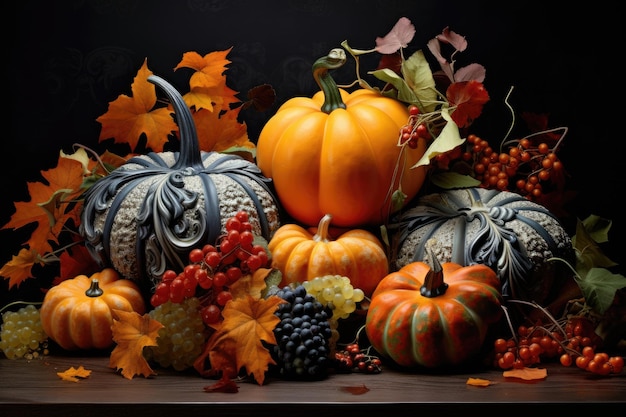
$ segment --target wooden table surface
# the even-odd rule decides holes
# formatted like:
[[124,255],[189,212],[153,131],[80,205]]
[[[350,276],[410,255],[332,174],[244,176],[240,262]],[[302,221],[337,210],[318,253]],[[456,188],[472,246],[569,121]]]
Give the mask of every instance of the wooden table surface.
[[[138,377],[128,380],[108,367],[108,356],[48,356],[42,359],[28,360],[0,359],[0,416],[105,416],[109,417],[132,416],[205,416],[244,415],[253,417],[289,415],[297,417],[311,415],[322,417],[324,412],[334,415],[385,416],[404,410],[439,412],[485,413],[491,410],[509,412],[551,410],[590,416],[605,409],[626,410],[626,372],[608,377],[600,377],[574,367],[568,368],[556,363],[545,364],[548,374],[547,379],[528,383],[507,380],[499,370],[484,370],[471,373],[455,374],[404,372],[386,368],[379,374],[331,374],[326,380],[310,382],[270,379],[262,387],[253,382],[238,382],[239,393],[206,393],[203,388],[214,383],[214,379],[202,379],[195,371],[185,372],[157,369],[158,375],[150,378]],[[61,380],[56,373],[81,365],[92,371],[90,376],[75,383]],[[482,388],[465,384],[470,377],[489,379],[493,384]],[[370,391],[357,395],[347,392],[345,388],[366,386]]]

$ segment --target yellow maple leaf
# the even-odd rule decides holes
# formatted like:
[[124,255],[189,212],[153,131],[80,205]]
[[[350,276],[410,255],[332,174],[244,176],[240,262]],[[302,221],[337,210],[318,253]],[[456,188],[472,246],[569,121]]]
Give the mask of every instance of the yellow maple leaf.
[[219,86],[223,82],[224,74],[227,65],[232,62],[225,58],[232,49],[232,47],[226,50],[211,52],[203,56],[194,51],[184,53],[182,59],[173,70],[184,68],[190,68],[196,71],[192,76],[190,80],[190,86],[191,90],[198,88],[210,88]]
[[89,377],[92,371],[86,369],[81,365],[77,368],[71,367],[63,372],[57,372],[57,375],[63,380],[73,382],[77,382],[82,379]]
[[112,311],[114,317],[112,327],[113,339],[117,344],[110,356],[109,367],[121,370],[122,375],[127,379],[131,379],[136,375],[142,375],[148,377],[155,374],[144,357],[142,349],[146,346],[157,346],[158,331],[164,327],[161,323],[153,319],[146,312],[143,316],[136,312],[130,312],[114,309]]
[[168,142],[170,134],[179,129],[171,115],[172,111],[166,107],[154,108],[157,102],[156,86],[147,80],[149,76],[153,74],[147,67],[147,59],[143,64],[135,77],[131,86],[132,97],[122,94],[115,100],[109,103],[108,111],[96,119],[102,126],[99,141],[113,138],[115,143],[128,143],[132,150],[136,149],[141,135],[145,134],[147,139],[146,146],[155,152],[162,152],[164,144]]
[[285,302],[280,297],[272,296],[266,299],[256,299],[250,295],[230,300],[223,309],[222,314],[224,319],[221,328],[210,337],[205,353],[210,355],[211,365],[214,370],[220,370],[224,372],[232,372],[232,363],[236,371],[245,368],[247,375],[253,375],[255,380],[259,385],[263,384],[265,375],[269,365],[275,363],[262,341],[272,344],[277,344],[273,331],[280,320],[274,313],[278,305]]

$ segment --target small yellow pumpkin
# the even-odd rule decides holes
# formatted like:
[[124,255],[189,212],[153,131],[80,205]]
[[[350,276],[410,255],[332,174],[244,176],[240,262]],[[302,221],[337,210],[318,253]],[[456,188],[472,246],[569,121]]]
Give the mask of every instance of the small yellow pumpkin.
[[349,278],[353,287],[361,289],[367,297],[371,294],[379,282],[388,272],[388,259],[381,243],[373,233],[363,229],[350,229],[341,234],[335,240],[330,236],[329,229],[332,218],[331,214],[326,214],[320,221],[317,228],[305,228],[296,224],[285,224],[278,229],[269,242],[268,247],[272,257],[272,267],[281,271],[282,275],[281,285],[304,282],[320,276],[329,275],[341,275]]
[[40,311],[41,320],[43,329],[50,339],[66,350],[89,349],[104,349],[110,347],[113,343],[111,326],[113,322],[113,309],[144,314],[146,310],[144,298],[137,284],[130,280],[121,278],[119,274],[112,268],[106,268],[88,277],[84,274],[64,281],[50,289],[45,296]]

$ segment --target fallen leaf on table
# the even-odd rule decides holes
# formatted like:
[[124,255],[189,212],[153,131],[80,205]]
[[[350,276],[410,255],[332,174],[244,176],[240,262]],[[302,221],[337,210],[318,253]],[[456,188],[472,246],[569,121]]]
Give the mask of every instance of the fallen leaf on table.
[[482,387],[487,387],[487,386],[491,385],[491,381],[484,379],[479,378],[475,378],[469,377],[466,383],[468,385]]
[[524,367],[524,368],[505,371],[503,373],[504,378],[518,378],[524,380],[539,380],[547,378],[547,370],[544,368],[534,368]]
[[369,392],[369,388],[368,388],[364,385],[360,385],[362,386],[351,386],[341,387],[340,390],[346,392],[350,393],[353,395],[361,395],[366,393]]
[[86,378],[90,376],[92,370],[87,370],[82,365],[77,368],[71,367],[63,372],[57,372],[57,374],[62,380],[67,381],[74,382],[78,382],[80,378]]
[[212,393],[213,392],[234,393],[238,393],[238,386],[227,374],[223,374],[221,379],[217,382],[209,386],[206,386],[202,389],[206,392]]

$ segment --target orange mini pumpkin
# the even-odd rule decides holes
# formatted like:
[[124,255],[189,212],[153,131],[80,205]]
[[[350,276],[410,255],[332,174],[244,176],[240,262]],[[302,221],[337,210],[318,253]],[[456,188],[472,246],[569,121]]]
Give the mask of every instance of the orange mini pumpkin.
[[372,295],[366,318],[365,331],[373,347],[382,355],[388,357],[398,364],[405,367],[422,366],[428,368],[456,366],[477,355],[483,346],[489,327],[502,317],[500,282],[495,272],[486,265],[478,264],[467,266],[449,262],[440,264],[437,257],[429,253],[431,267],[426,262],[413,262],[383,278]]
[[317,228],[306,229],[296,224],[285,224],[277,230],[268,245],[272,258],[272,266],[282,272],[282,285],[304,282],[314,278],[326,275],[340,275],[348,277],[353,287],[361,289],[368,297],[380,281],[388,272],[388,259],[380,241],[373,233],[363,229],[354,229],[346,231],[334,239],[328,234],[332,216],[328,214],[321,219]]
[[45,296],[40,311],[42,326],[46,334],[61,347],[67,350],[88,349],[104,349],[110,347],[113,343],[111,326],[113,322],[112,310],[134,311],[140,314],[144,314],[146,310],[145,303],[143,296],[137,284],[130,280],[121,278],[113,268],[107,268],[90,276],[80,275],[64,281],[50,289]]

